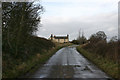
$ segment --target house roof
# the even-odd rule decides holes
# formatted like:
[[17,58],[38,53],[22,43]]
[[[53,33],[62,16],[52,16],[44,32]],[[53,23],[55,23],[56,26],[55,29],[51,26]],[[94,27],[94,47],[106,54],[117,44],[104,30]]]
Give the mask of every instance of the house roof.
[[54,36],[55,39],[68,39],[68,37],[66,36]]

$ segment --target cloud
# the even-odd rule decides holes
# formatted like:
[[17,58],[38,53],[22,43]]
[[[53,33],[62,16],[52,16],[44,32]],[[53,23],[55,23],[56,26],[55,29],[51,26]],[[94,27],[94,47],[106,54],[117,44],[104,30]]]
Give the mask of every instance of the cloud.
[[40,27],[37,33],[39,36],[43,36],[47,38],[51,35],[50,34],[60,35],[64,35],[69,34],[70,36],[70,40],[76,39],[78,35],[78,32],[80,28],[84,31],[86,37],[89,38],[91,34],[95,33],[99,31],[104,31],[107,35],[109,39],[113,36],[117,35],[118,34],[117,29],[118,31],[118,15],[117,8],[118,0],[75,0],[77,1],[71,0],[44,0],[42,3],[46,10],[42,17],[42,26],[44,27]]
[[[115,35],[117,35],[117,13],[114,13],[114,12],[110,14],[97,15],[95,16],[87,16],[70,18],[68,17],[69,18],[55,17],[49,17],[42,19],[43,23],[43,25],[44,27],[40,28],[40,32],[38,32],[38,35],[41,34],[47,37],[47,39],[50,35],[51,34],[60,35],[64,35],[69,34],[70,36],[70,40],[76,39],[78,35],[78,32],[80,28],[84,31],[86,37],[89,38],[91,34],[96,33],[96,32],[101,30],[105,32],[107,34],[108,38],[110,38]],[[44,33],[42,28],[46,29],[45,30]]]
[[71,0],[46,0],[42,1],[42,3],[44,7],[46,12],[42,15],[49,16],[59,16],[63,17],[64,16],[70,17],[74,16],[73,17],[77,16],[90,15],[94,15],[99,13],[103,13],[113,11],[117,11],[118,0],[75,0],[77,1]]
[[107,31],[111,32],[116,29],[115,28],[115,27],[111,27],[107,29]]
[[113,2],[117,1],[118,2],[120,0],[74,0],[76,1],[72,0],[43,0],[46,2],[60,2],[58,3],[62,2],[66,2],[77,3],[86,2],[84,3],[89,2],[104,3]]

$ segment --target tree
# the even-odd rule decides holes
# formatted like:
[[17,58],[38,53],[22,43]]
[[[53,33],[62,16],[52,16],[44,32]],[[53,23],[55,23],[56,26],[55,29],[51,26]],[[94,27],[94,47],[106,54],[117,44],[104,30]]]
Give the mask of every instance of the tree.
[[74,40],[70,43],[76,44],[79,44],[78,40]]
[[104,41],[106,41],[107,37],[106,35],[103,31],[99,31],[95,34],[91,35],[89,41],[90,39],[90,43],[96,43],[103,40]]
[[39,16],[43,10],[43,7],[40,5],[36,5],[32,3],[34,2],[3,2],[2,5],[3,12],[2,13],[2,29],[3,35],[2,33],[3,37],[3,50],[6,51],[8,50],[11,51],[17,55],[18,53],[18,49],[25,49],[24,46],[25,46],[27,41],[29,40],[29,36],[33,35],[33,32],[37,31],[38,25],[40,21],[40,16]]
[[117,36],[113,36],[110,40],[110,42],[117,42],[118,41]]
[[100,40],[106,40],[107,38],[106,33],[105,35],[104,31],[99,31],[96,33],[96,37]]
[[79,35],[77,39],[77,40],[79,44],[83,44],[87,42],[87,40],[85,36],[84,37],[84,33],[83,31],[81,36],[81,31],[79,31]]

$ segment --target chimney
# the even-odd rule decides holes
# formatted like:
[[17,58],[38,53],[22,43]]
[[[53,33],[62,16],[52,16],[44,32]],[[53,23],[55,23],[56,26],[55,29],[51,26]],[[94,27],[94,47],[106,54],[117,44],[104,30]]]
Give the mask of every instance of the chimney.
[[51,40],[53,40],[53,34],[51,34]]
[[67,33],[68,43],[69,41],[69,35]]
[[69,35],[67,34],[68,39],[69,37]]

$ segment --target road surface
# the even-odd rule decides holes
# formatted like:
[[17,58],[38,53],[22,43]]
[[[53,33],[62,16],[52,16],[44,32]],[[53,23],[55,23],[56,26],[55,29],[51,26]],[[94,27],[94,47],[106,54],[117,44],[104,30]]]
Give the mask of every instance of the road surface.
[[29,78],[111,78],[109,77],[102,71],[98,68],[92,63],[89,61],[78,52],[77,51],[75,47],[76,46],[68,46],[70,47],[65,47],[56,52],[48,61],[49,62],[45,62],[47,63],[45,64],[35,72],[29,76],[31,77]]

